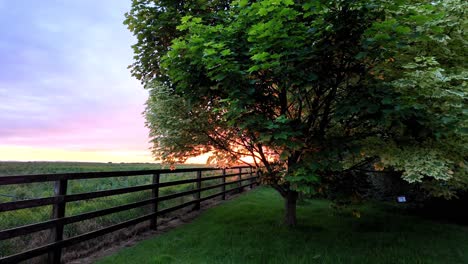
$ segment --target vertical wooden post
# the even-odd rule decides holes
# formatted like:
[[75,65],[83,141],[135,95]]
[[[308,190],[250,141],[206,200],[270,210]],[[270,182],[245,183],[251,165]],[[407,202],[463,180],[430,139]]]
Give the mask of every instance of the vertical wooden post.
[[[55,196],[58,202],[54,204],[52,210],[52,214],[51,219],[57,219],[65,217],[65,211],[66,207],[65,196],[67,192],[67,179],[63,180],[59,180],[55,182],[54,191]],[[64,225],[59,223],[55,225],[55,227],[51,229],[51,242],[58,242],[63,240],[63,233]],[[49,263],[54,264],[61,264],[61,258],[62,248],[57,248],[50,252],[49,253]]]
[[239,168],[239,176],[238,174],[239,178],[238,187],[238,192],[241,193],[243,191],[241,187],[242,186],[242,182],[239,181],[242,179],[242,168]]
[[[252,179],[250,179],[250,189],[253,189],[253,186],[254,180]],[[250,167],[250,177],[252,178],[253,176],[253,167]]]
[[[199,192],[195,193],[195,199],[198,200],[201,198],[201,190],[200,192],[201,187],[201,183],[202,171],[197,171],[197,175],[196,188],[198,191]],[[194,210],[199,210],[200,208],[200,201],[197,201],[195,205]]]
[[223,168],[223,172],[221,173],[223,173],[222,182],[223,186],[222,184],[222,192],[223,192],[222,196],[222,200],[226,200],[226,170],[227,169]]
[[157,220],[158,216],[157,214],[158,210],[158,206],[159,200],[158,202],[159,194],[159,189],[160,177],[160,173],[155,173],[157,174],[153,174],[152,183],[157,185],[156,187],[152,189],[152,198],[155,199],[153,203],[152,204],[152,209],[151,207],[152,213],[156,213],[156,214],[151,220],[150,224],[150,228],[154,230],[157,230]]

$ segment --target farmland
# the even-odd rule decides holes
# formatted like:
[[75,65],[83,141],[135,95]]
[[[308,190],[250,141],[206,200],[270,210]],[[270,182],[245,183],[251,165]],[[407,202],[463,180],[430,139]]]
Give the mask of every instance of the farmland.
[[[114,171],[144,170],[153,170],[162,168],[162,165],[157,163],[103,163],[81,162],[0,162],[0,176],[17,175],[39,174],[58,173],[87,172]],[[177,168],[187,168],[204,166],[198,164],[194,165],[187,164],[189,165],[178,165]]]
[[[0,162],[0,176],[15,175],[60,173],[114,171],[145,170],[153,170],[162,168],[160,164],[126,164],[96,163],[44,162]],[[142,175],[144,176],[102,178],[98,179],[73,180],[69,181],[67,194],[75,194],[87,192],[114,189],[147,184],[152,182],[152,175]],[[84,201],[68,203],[66,209],[66,217],[129,203],[150,198],[151,190],[134,193],[110,196]],[[66,238],[133,218],[149,212],[150,206],[144,206],[138,208],[97,218],[83,222],[67,225],[64,231]],[[6,202],[54,196],[52,183],[34,183],[30,184],[0,186],[0,202]],[[40,222],[50,219],[51,211],[51,205],[0,213],[0,230]],[[33,247],[35,242],[43,239],[49,234],[42,232],[32,234],[0,242],[0,256],[12,254]],[[195,178],[195,173],[165,174],[161,175],[161,182],[165,182],[191,178]],[[193,189],[193,184],[182,184],[161,189],[161,195],[170,194]],[[193,196],[186,196],[180,198],[164,202],[160,205],[162,209],[173,205],[192,200]],[[199,165],[182,165],[177,168],[201,167]],[[219,183],[215,180],[203,184],[207,186]],[[204,173],[204,176],[213,175],[217,171]],[[203,195],[210,195],[209,191]]]
[[[141,163],[92,163],[70,162],[0,162],[0,176],[40,174],[63,173],[88,172],[118,171],[149,170],[162,169],[161,164]],[[93,191],[131,186],[149,183],[151,177],[120,177],[116,182],[116,178],[96,179],[82,181],[72,182],[69,188],[69,194],[79,193],[86,191]],[[49,196],[53,195],[53,189],[52,184],[42,184],[27,185],[25,186],[17,185],[13,188],[9,187],[0,187],[0,202],[7,202],[16,199],[22,200]],[[200,167],[200,165],[179,165],[178,168],[183,168]],[[162,181],[166,180],[162,177]],[[170,175],[166,176],[167,179]]]

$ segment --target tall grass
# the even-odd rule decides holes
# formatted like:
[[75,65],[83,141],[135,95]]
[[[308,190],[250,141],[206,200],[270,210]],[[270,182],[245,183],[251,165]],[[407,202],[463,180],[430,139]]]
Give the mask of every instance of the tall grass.
[[[0,176],[13,175],[77,172],[136,170],[152,170],[162,168],[157,164],[116,164],[94,163],[73,163],[29,162],[25,163],[17,162],[0,162]],[[141,175],[143,176],[118,177],[95,179],[69,180],[67,194],[75,194],[88,192],[121,188],[147,184],[152,183],[152,175]],[[93,211],[148,199],[151,197],[151,190],[105,197],[89,200],[66,203],[66,216],[71,216]],[[137,208],[64,226],[64,237],[71,237],[150,213],[150,205]],[[4,212],[0,212],[0,230],[36,223],[49,220],[51,216],[51,205],[33,208]],[[48,182],[44,183],[22,184],[6,186],[0,186],[0,202],[39,198],[53,196],[53,183]],[[47,241],[48,231],[44,231],[0,242],[0,257],[12,254],[39,246],[39,241]],[[160,190],[160,196],[194,189],[195,183],[186,184],[162,188]],[[196,173],[173,173],[169,174],[162,174],[160,181],[165,182],[194,178]],[[177,199],[161,202],[159,207],[162,209],[191,200],[194,196],[189,195]],[[216,174],[220,174],[219,170],[204,172],[203,177],[207,177]],[[205,182],[202,187],[218,183],[218,181]],[[196,166],[190,165],[181,165],[185,168]]]

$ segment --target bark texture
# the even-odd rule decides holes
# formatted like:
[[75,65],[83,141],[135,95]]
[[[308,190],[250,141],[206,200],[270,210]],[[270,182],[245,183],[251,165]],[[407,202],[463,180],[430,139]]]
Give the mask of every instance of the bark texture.
[[286,193],[285,200],[285,223],[286,225],[291,227],[296,226],[297,222],[296,213],[296,206],[298,197],[298,193],[295,191],[290,190]]

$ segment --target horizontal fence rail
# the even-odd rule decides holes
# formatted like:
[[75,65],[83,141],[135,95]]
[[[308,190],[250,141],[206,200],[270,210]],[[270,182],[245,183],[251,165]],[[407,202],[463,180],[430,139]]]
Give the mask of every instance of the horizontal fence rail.
[[[125,228],[150,220],[150,228],[157,229],[157,218],[174,211],[191,206],[196,210],[200,209],[201,202],[220,197],[224,200],[227,193],[233,193],[242,192],[245,187],[257,185],[257,174],[255,168],[246,166],[240,166],[225,169],[215,168],[202,168],[169,170],[165,169],[157,170],[102,172],[33,175],[11,176],[0,177],[0,186],[6,185],[25,184],[44,182],[54,182],[54,196],[34,199],[0,203],[0,213],[10,211],[52,205],[51,219],[46,221],[17,227],[4,230],[0,230],[0,241],[26,235],[45,230],[51,230],[51,238],[48,244],[40,245],[33,249],[0,258],[0,263],[16,263],[48,253],[48,263],[61,263],[62,249]],[[152,174],[152,183],[143,185],[75,194],[67,194],[67,188],[69,181],[77,180],[133,176],[147,176]],[[151,213],[93,231],[67,238],[63,236],[65,226],[71,224],[91,219],[151,205]],[[66,216],[66,209],[67,203],[138,192],[151,190],[151,198],[94,211],[87,212],[71,216]],[[196,184],[196,189],[168,194],[160,197],[160,189],[165,187],[176,186],[189,183]],[[159,203],[192,194],[196,199],[163,209],[159,210]],[[196,173],[196,178],[164,182],[160,182],[161,175],[168,174],[178,174],[180,173]],[[210,190],[218,189],[219,187],[221,191],[202,198],[200,193]],[[217,183],[202,188],[202,182],[207,182],[220,179],[223,183]],[[203,172],[218,171],[219,175],[203,177]],[[225,186],[235,185],[228,190]],[[228,170],[236,172],[227,174]],[[225,180],[231,177],[230,181]]]

